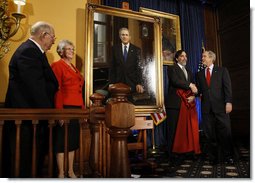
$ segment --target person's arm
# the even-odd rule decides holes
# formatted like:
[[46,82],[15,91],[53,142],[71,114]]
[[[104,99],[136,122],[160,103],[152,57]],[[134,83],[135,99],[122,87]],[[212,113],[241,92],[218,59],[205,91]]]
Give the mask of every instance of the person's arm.
[[197,89],[197,93],[195,95],[196,97],[200,97],[201,95],[201,87],[199,77],[199,72],[195,74],[197,75],[195,76],[196,78],[196,82],[195,82]]
[[20,53],[20,54],[17,59],[18,59],[17,63],[19,70],[19,74],[20,78],[19,78],[23,83],[26,88],[27,94],[26,92],[27,97],[31,99],[36,107],[41,108],[48,108],[52,105],[50,100],[48,96],[47,95],[47,89],[46,82],[44,74],[44,67],[42,62],[44,61],[43,55],[36,50],[32,48],[31,49],[27,49]]
[[58,81],[59,85],[59,90],[56,92],[54,100],[55,106],[56,108],[61,109],[63,108],[63,99],[62,88],[62,84],[63,72],[60,66],[60,65],[53,63],[51,66],[54,73]]
[[182,89],[186,90],[190,89],[190,86],[191,82],[181,79],[178,76],[178,72],[177,74],[175,66],[169,66],[168,69],[168,74],[169,82],[171,82],[171,84],[173,87]]
[[188,75],[190,78],[191,83],[190,84],[189,86],[192,92],[192,93],[196,95],[198,92],[197,85],[196,87],[195,81],[193,75],[191,71],[188,71]]
[[223,88],[225,99],[225,103],[232,103],[232,89],[230,76],[228,70],[225,68],[223,68],[223,73],[222,77],[223,83]]
[[225,105],[226,113],[230,113],[232,110],[232,89],[230,76],[228,70],[225,68],[223,68],[223,77],[222,75],[223,83],[223,88],[225,99],[226,107]]

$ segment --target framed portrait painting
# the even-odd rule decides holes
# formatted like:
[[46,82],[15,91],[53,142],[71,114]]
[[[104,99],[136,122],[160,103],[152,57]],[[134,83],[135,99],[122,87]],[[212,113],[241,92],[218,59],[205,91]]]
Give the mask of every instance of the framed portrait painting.
[[140,12],[136,12],[124,9],[115,8],[107,6],[92,4],[88,3],[86,7],[86,31],[85,40],[86,44],[85,55],[85,67],[86,79],[85,102],[87,107],[91,105],[89,98],[90,95],[97,91],[103,91],[107,94],[108,87],[110,83],[109,78],[110,67],[113,62],[113,47],[121,43],[119,32],[120,29],[124,27],[128,29],[131,38],[130,42],[134,45],[139,48],[139,65],[138,65],[141,77],[142,84],[144,88],[144,93],[140,94],[136,93],[132,94],[130,101],[135,105],[136,113],[149,113],[154,112],[162,108],[163,104],[163,84],[162,73],[161,71],[163,66],[161,56],[161,42],[160,19]]
[[150,9],[145,8],[141,7],[140,12],[147,14],[151,16],[159,17],[160,18],[161,34],[161,56],[164,65],[170,65],[174,64],[174,55],[177,50],[181,49],[181,44],[180,27],[179,16],[177,15],[167,13]]

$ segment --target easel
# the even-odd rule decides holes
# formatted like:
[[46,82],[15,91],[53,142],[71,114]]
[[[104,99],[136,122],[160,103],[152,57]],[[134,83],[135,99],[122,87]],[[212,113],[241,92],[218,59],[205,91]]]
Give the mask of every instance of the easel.
[[[130,129],[133,130],[139,130],[139,132],[137,142],[132,143],[128,143],[128,150],[143,150],[143,156],[145,160],[147,157],[147,134],[146,130],[149,129],[153,129],[153,120],[147,120],[146,118],[147,114],[143,114],[143,115],[136,116],[135,125]],[[154,140],[154,136],[153,134],[153,138]],[[155,149],[155,144],[154,147]]]

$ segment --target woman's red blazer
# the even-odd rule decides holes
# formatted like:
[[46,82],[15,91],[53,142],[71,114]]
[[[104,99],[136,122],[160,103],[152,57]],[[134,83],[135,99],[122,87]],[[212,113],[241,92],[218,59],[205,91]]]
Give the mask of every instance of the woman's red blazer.
[[55,107],[58,108],[63,108],[64,105],[81,106],[83,109],[84,107],[83,94],[82,96],[83,91],[82,91],[84,83],[84,78],[80,73],[76,67],[72,65],[76,72],[73,70],[71,68],[68,64],[66,64],[64,60],[61,59],[61,60],[54,62],[51,66],[54,73],[58,81],[59,85],[59,89],[56,94],[55,97]]

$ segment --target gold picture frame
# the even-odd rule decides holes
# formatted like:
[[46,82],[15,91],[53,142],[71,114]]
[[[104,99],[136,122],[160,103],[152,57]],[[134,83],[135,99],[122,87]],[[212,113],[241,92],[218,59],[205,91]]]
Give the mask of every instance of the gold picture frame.
[[159,17],[160,19],[161,24],[160,24],[162,32],[161,47],[161,56],[164,65],[173,65],[174,63],[174,54],[176,51],[181,49],[181,44],[180,25],[179,16],[177,15],[171,14],[164,12],[159,11],[146,8],[140,7],[139,11],[145,14],[147,14],[151,16]]
[[[107,92],[108,87],[107,78],[107,74],[111,60],[112,50],[108,48],[112,47],[119,38],[118,28],[124,25],[128,27],[131,37],[131,43],[141,48],[142,55],[141,64],[143,77],[142,77],[145,89],[147,91],[146,96],[135,96],[137,101],[139,100],[143,102],[134,103],[137,114],[143,114],[155,112],[162,109],[163,105],[163,82],[162,69],[163,65],[161,57],[161,42],[160,19],[152,16],[144,14],[140,12],[135,12],[130,10],[115,8],[112,7],[87,3],[86,7],[85,40],[85,83],[85,103],[88,108],[91,104],[89,98],[92,94],[103,86],[103,90]],[[98,78],[101,73],[106,72],[106,77]],[[103,84],[98,84],[101,80],[105,80]],[[99,69],[99,74],[95,74]],[[144,98],[144,101],[140,100]]]

